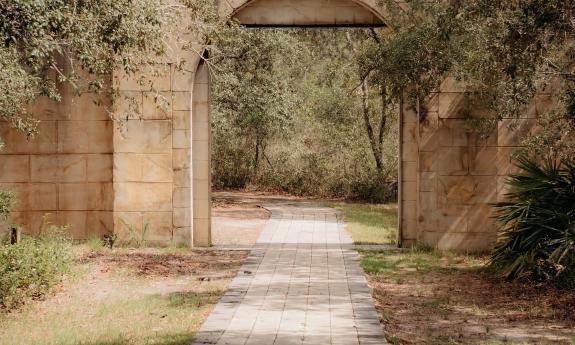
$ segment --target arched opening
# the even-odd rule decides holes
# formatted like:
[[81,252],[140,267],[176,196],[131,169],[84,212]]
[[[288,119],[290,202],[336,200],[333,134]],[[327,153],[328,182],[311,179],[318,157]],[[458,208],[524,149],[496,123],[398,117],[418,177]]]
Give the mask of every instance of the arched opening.
[[231,17],[247,27],[360,27],[377,27],[386,26],[384,19],[374,8],[362,1],[346,0],[284,0],[280,1],[274,0],[257,0],[248,1],[235,10]]
[[191,124],[191,182],[192,206],[191,212],[192,234],[192,242],[194,247],[209,247],[211,243],[211,142],[210,115],[210,76],[208,67],[205,61],[208,58],[206,50],[195,71],[192,101]]

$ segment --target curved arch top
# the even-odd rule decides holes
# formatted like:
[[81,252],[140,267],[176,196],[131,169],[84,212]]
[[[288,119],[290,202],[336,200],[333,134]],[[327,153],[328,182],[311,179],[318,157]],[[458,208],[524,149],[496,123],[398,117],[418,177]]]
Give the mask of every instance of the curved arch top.
[[383,11],[377,4],[377,0],[234,0],[224,0],[226,6],[224,10],[230,18],[233,18],[243,25],[250,27],[382,27],[387,26]]

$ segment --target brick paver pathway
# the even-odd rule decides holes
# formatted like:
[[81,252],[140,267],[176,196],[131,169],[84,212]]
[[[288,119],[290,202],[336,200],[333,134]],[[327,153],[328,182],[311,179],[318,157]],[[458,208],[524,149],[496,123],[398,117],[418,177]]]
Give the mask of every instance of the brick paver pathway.
[[272,212],[272,216],[245,264],[230,285],[228,290],[199,332],[193,344],[240,345],[258,345],[311,344],[318,345],[339,344],[343,345],[386,344],[368,285],[358,261],[358,253],[353,249],[351,239],[345,229],[345,225],[334,209],[306,205],[274,204],[265,207]]

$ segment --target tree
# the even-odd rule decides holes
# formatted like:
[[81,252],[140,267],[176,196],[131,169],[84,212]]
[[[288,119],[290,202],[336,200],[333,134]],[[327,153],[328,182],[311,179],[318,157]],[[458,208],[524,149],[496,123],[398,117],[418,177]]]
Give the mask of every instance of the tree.
[[[115,68],[120,68],[129,73],[134,72],[142,61],[139,56],[162,53],[163,47],[161,25],[163,9],[156,1],[148,0],[133,1],[127,0],[12,0],[0,2],[0,35],[2,42],[0,49],[0,119],[32,137],[36,132],[38,122],[28,110],[30,105],[40,96],[46,96],[58,102],[61,98],[59,86],[66,84],[72,87],[75,92],[109,93],[113,91],[105,88],[105,80]],[[0,215],[7,215],[14,201],[12,193],[0,192]]]

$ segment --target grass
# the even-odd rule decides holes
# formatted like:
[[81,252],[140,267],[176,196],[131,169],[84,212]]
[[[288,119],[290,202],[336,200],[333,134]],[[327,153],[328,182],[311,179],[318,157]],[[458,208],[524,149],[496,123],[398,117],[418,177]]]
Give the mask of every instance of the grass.
[[477,344],[486,345],[509,344],[572,344],[575,336],[575,295],[573,291],[561,290],[534,282],[509,282],[492,274],[486,267],[488,257],[417,248],[411,250],[361,251],[361,264],[368,276],[377,308],[386,325],[385,330],[388,341],[393,344]]
[[[222,252],[185,252],[175,249],[170,250],[150,249],[119,249],[112,251],[88,244],[74,248],[78,255],[74,270],[80,279],[70,278],[59,288],[57,293],[43,301],[27,305],[18,311],[0,314],[0,345],[179,345],[190,344],[195,334],[225,291],[227,285],[243,261],[245,254]],[[216,277],[206,281],[203,277]]]
[[397,203],[383,204],[367,204],[338,202],[329,205],[343,212],[347,223],[347,229],[356,244],[396,244],[398,235],[398,223],[397,216],[398,208]]
[[364,270],[367,274],[381,276],[399,283],[406,277],[424,274],[431,272],[446,272],[454,270],[461,266],[468,266],[473,267],[482,266],[487,260],[483,257],[471,256],[447,252],[424,248],[415,248],[405,252],[391,251],[361,251],[362,259],[361,263]]
[[182,345],[191,343],[195,329],[199,327],[210,306],[216,302],[220,294],[218,291],[205,293],[175,293],[164,295],[158,294],[136,298],[129,298],[92,304],[89,311],[83,303],[69,305],[67,308],[49,313],[38,318],[35,310],[29,310],[15,320],[1,320],[2,329],[0,333],[0,343],[4,345],[82,345],[143,344]]

